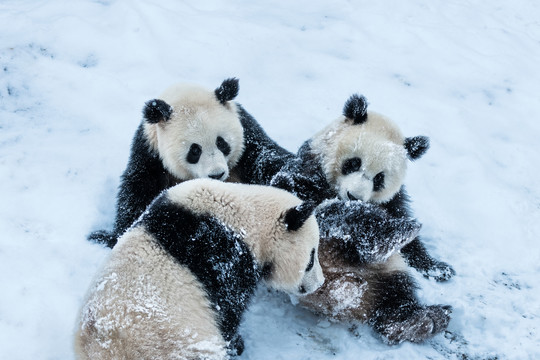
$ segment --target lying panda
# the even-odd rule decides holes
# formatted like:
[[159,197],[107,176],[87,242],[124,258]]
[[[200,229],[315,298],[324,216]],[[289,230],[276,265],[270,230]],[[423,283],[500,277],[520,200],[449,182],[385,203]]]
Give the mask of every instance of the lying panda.
[[295,295],[308,294],[320,286],[324,280],[318,258],[319,232],[317,222],[312,214],[313,206],[282,190],[264,186],[225,183],[209,179],[198,179],[184,182],[165,191],[157,197],[136,222],[123,234],[91,286],[80,315],[75,340],[76,355],[80,359],[223,359],[243,351],[243,343],[238,333],[239,324],[259,281],[263,279],[269,286]]
[[[301,305],[336,320],[355,320],[370,324],[387,343],[393,344],[405,341],[420,342],[444,330],[448,325],[451,307],[441,305],[425,306],[420,304],[415,294],[416,286],[408,270],[406,262],[428,276],[434,276],[438,280],[446,280],[454,274],[452,267],[430,257],[418,237],[395,242],[386,247],[379,247],[382,257],[359,257],[357,249],[366,231],[363,211],[349,211],[343,203],[356,208],[361,200],[385,211],[393,218],[402,219],[411,217],[408,205],[408,198],[403,185],[407,160],[418,159],[428,148],[428,139],[424,137],[404,138],[395,124],[381,115],[367,111],[365,98],[353,95],[345,104],[343,117],[339,118],[317,134],[302,146],[299,153],[305,171],[324,174],[329,186],[329,192],[341,199],[323,203],[316,211],[321,233],[320,259],[326,279],[325,284],[316,292],[300,299]],[[389,237],[381,243],[393,238]]]
[[239,87],[237,78],[226,79],[214,92],[197,86],[182,84],[171,86],[159,98],[146,102],[143,111],[143,119],[136,132],[132,142],[130,157],[126,168],[122,175],[117,196],[116,215],[113,231],[97,231],[90,234],[89,239],[113,247],[117,239],[141,214],[150,203],[161,191],[184,181],[197,178],[210,178],[224,181],[228,179],[251,184],[266,184],[277,170],[295,156],[269,138],[254,118],[238,104],[231,101],[237,96]]

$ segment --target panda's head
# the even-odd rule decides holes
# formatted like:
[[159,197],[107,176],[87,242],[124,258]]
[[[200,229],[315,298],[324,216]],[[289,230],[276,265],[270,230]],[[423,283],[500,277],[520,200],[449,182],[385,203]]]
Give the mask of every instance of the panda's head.
[[313,292],[323,284],[324,280],[323,272],[318,259],[319,231],[318,224],[312,213],[316,203],[304,202],[298,205],[291,207],[282,212],[278,219],[278,228],[275,233],[277,240],[273,241],[271,247],[266,246],[266,250],[265,261],[268,267],[265,276],[266,283],[273,288],[298,296],[305,295]]
[[197,86],[181,84],[173,86],[165,91],[160,98],[148,101],[143,109],[144,129],[148,142],[152,149],[158,153],[166,169],[179,180],[185,180],[207,177],[220,180],[226,180],[229,175],[229,171],[238,161],[243,151],[243,130],[237,110],[236,104],[232,101],[238,93],[238,79],[226,79],[214,92]]
[[383,203],[389,201],[399,190],[404,181],[408,160],[415,160],[421,157],[429,147],[429,138],[422,136],[405,138],[399,129],[391,120],[384,116],[367,110],[367,100],[362,96],[352,95],[344,105],[343,115],[313,137],[311,141],[312,150],[320,157],[323,169],[328,181],[342,199],[367,201],[375,203]]

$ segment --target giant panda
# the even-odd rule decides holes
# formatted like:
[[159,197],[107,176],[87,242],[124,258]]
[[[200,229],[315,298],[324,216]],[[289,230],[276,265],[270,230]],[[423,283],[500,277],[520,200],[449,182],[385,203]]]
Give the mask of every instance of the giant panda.
[[[268,136],[253,117],[238,104],[232,101],[237,96],[239,88],[238,79],[229,78],[213,91],[195,85],[177,84],[167,88],[159,98],[146,101],[143,110],[143,118],[133,138],[128,164],[121,177],[117,197],[115,225],[113,231],[95,231],[89,235],[89,239],[113,247],[117,239],[144,210],[161,191],[181,182],[197,178],[210,178],[224,181],[228,180],[252,184],[267,184],[274,173],[295,156],[281,147]],[[303,179],[303,184],[311,180]]]
[[320,286],[324,280],[318,258],[319,229],[312,212],[314,206],[283,190],[265,186],[226,183],[211,179],[197,179],[183,182],[161,193],[133,225],[122,235],[90,287],[79,317],[75,339],[75,348],[78,359],[223,359],[242,352],[243,344],[238,329],[242,316],[261,279],[271,287],[297,296],[310,293]]
[[367,111],[367,102],[363,96],[354,95],[345,103],[343,115],[315,135],[300,148],[299,155],[312,170],[324,174],[329,186],[329,192],[340,199],[324,203],[316,210],[321,233],[320,260],[327,280],[321,288],[312,294],[301,298],[300,305],[337,320],[352,320],[370,324],[386,343],[394,344],[404,341],[420,342],[444,330],[450,319],[451,307],[446,305],[425,306],[420,303],[415,293],[416,287],[407,265],[411,265],[427,276],[433,276],[438,280],[446,280],[454,274],[453,270],[448,264],[434,260],[427,253],[419,238],[415,234],[412,239],[395,243],[378,258],[360,258],[351,244],[362,243],[361,239],[365,231],[361,212],[350,212],[342,203],[357,207],[359,203],[366,203],[384,210],[393,218],[411,218],[407,196],[403,184],[407,161],[417,159],[427,150],[429,143],[427,138],[421,136],[410,138],[403,137],[398,127],[386,117],[376,113]]

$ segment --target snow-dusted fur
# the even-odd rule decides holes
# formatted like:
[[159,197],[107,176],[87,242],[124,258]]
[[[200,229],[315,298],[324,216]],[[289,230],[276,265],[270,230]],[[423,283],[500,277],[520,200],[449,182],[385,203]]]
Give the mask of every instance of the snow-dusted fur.
[[317,257],[319,234],[317,223],[311,212],[313,207],[285,191],[269,187],[225,183],[208,179],[197,179],[174,186],[156,198],[140,218],[120,239],[91,286],[82,309],[75,339],[75,348],[78,359],[223,359],[243,351],[243,342],[238,333],[239,323],[259,280],[263,278],[274,288],[298,295],[312,292],[323,283],[322,271]]
[[[433,275],[437,269],[438,280],[446,280],[454,273],[451,267],[430,257],[417,236],[397,243],[393,246],[379,247],[388,257],[379,256],[379,261],[375,258],[351,256],[351,243],[362,243],[362,236],[366,229],[356,233],[354,227],[361,218],[332,203],[321,204],[317,215],[321,230],[320,258],[327,281],[318,291],[301,299],[302,305],[336,320],[353,320],[371,324],[387,343],[407,341],[417,342],[422,341],[444,330],[448,325],[451,308],[443,305],[425,306],[420,304],[415,294],[416,286],[408,271],[407,262],[427,275]],[[333,122],[304,144],[299,153],[303,160],[323,172],[331,191],[343,201],[370,203],[388,213],[390,217],[400,219],[412,217],[403,185],[407,161],[419,158],[427,150],[429,143],[426,137],[404,138],[396,125],[387,118],[379,114],[368,112],[366,99],[354,94],[345,104],[344,115]],[[430,267],[415,266],[421,263],[429,263]],[[391,239],[379,239],[384,243]]]

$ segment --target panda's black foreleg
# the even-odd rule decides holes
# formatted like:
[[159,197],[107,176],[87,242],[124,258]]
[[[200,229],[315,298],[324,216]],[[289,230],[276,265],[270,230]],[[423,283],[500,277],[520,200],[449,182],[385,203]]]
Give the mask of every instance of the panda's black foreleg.
[[241,335],[240,334],[236,334],[230,342],[229,342],[227,351],[228,355],[233,357],[238,356],[239,356],[243,353],[244,349],[245,348],[243,339]]
[[88,236],[88,240],[99,244],[103,244],[107,246],[108,247],[112,248],[116,242],[116,235],[112,232],[104,230],[100,230],[92,232]]
[[435,259],[428,254],[427,250],[418,236],[414,240],[401,249],[401,252],[408,265],[412,267],[421,273],[427,278],[434,278],[435,280],[440,282],[449,280],[455,274],[455,270],[449,264]]
[[374,329],[387,344],[398,344],[404,341],[421,342],[445,330],[450,320],[451,307],[447,305],[440,305],[424,306],[419,303],[415,293],[417,287],[409,274],[402,272],[393,272],[395,273],[382,275],[373,286],[375,303],[370,322]]

